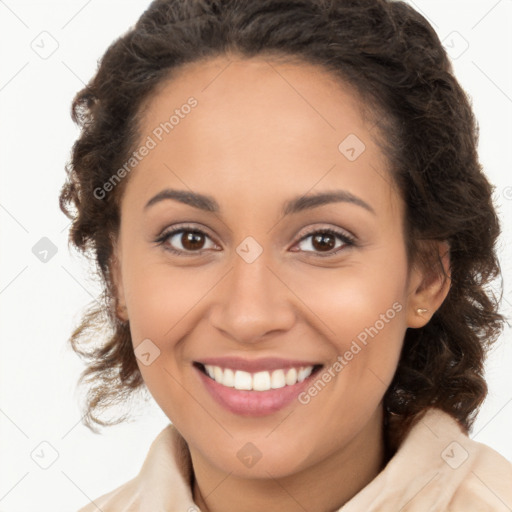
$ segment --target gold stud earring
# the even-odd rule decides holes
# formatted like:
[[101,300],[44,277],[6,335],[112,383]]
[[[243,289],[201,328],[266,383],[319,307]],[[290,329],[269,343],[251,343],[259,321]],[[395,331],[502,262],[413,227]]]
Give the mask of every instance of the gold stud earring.
[[416,311],[417,314],[420,315],[424,314],[424,313],[428,312],[428,309],[422,308],[417,308]]
[[128,322],[122,317],[127,316],[127,309],[125,305],[122,306],[118,305],[116,307],[116,317],[120,323],[124,323]]

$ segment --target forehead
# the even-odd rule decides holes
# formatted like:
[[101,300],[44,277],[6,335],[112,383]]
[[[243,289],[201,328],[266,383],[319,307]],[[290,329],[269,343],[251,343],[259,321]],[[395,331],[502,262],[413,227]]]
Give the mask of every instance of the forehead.
[[[278,61],[261,57],[249,58],[223,56],[186,64],[174,70],[169,78],[161,82],[146,101],[143,109],[141,126],[143,133],[150,133],[155,127],[155,122],[165,121],[191,97],[197,99],[200,115],[194,124],[194,130],[207,123],[210,128],[231,126],[237,122],[243,129],[239,135],[250,135],[250,130],[255,128],[258,121],[269,129],[285,128],[277,142],[283,142],[287,133],[302,129],[313,139],[314,130],[321,137],[338,132],[337,137],[347,130],[363,132],[366,128],[364,124],[365,105],[354,89],[337,77],[318,66],[303,62]],[[173,130],[173,136],[179,131],[185,132],[189,123],[181,123],[180,130]]]
[[[137,167],[131,178],[149,193],[172,182],[182,188],[213,190],[228,194],[239,193],[242,188],[252,190],[255,201],[259,192],[253,188],[255,183],[271,183],[273,187],[262,191],[269,195],[281,190],[304,194],[317,185],[322,188],[360,189],[363,180],[374,189],[390,188],[392,182],[387,176],[388,161],[374,139],[371,121],[364,117],[365,106],[352,89],[323,69],[306,63],[283,62],[260,58],[244,59],[225,56],[184,65],[173,76],[160,84],[142,108],[140,125],[141,141],[152,139],[153,147]],[[372,201],[383,202],[383,198],[374,197]]]

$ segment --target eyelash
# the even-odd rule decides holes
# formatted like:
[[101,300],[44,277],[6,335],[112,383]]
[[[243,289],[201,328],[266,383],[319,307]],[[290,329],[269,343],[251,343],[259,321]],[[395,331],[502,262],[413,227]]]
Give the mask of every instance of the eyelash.
[[[165,250],[178,255],[192,256],[199,255],[209,249],[203,249],[196,251],[185,251],[176,249],[169,245],[165,245],[166,242],[175,235],[179,233],[191,232],[205,236],[211,239],[208,234],[202,230],[192,226],[184,225],[164,233],[158,237],[155,241],[159,246],[163,246]],[[326,254],[314,251],[304,251],[307,253],[313,253],[320,257],[331,257],[347,247],[356,246],[355,238],[343,232],[330,228],[321,229],[317,228],[313,228],[302,236],[295,245],[303,241],[312,235],[317,234],[328,234],[338,238],[342,241],[344,245],[337,248],[334,252],[330,252]]]

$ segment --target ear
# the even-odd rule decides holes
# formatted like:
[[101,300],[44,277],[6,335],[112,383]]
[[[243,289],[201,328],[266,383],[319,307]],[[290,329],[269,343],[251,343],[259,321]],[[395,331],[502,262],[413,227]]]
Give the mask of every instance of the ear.
[[448,294],[451,283],[450,254],[450,247],[448,241],[429,241],[432,247],[433,255],[429,264],[426,260],[413,265],[409,279],[407,314],[407,325],[411,328],[420,328],[427,324],[436,311],[442,304]]
[[115,314],[121,321],[126,322],[128,321],[128,316],[125,298],[121,267],[121,249],[118,240],[113,240],[113,249],[110,266],[111,276],[114,287],[116,309]]

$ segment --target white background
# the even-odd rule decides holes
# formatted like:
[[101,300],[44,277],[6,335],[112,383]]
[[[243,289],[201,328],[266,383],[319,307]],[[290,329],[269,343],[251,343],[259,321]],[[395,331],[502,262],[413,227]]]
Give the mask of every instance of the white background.
[[[99,59],[109,44],[131,26],[150,3],[146,0],[92,0],[40,1],[0,0],[0,166],[1,172],[0,197],[1,246],[0,285],[0,512],[42,512],[73,511],[132,478],[138,472],[150,444],[169,421],[154,403],[136,408],[137,421],[108,429],[98,436],[82,426],[75,385],[83,365],[66,343],[84,308],[100,292],[88,269],[86,261],[67,251],[67,220],[58,208],[58,194],[64,179],[64,167],[78,133],[68,113],[73,95],[92,77]],[[512,0],[418,0],[410,3],[427,16],[453,56],[456,75],[473,100],[474,109],[480,125],[480,158],[490,179],[496,186],[495,199],[503,225],[500,252],[504,277],[503,313],[512,316],[512,298],[508,284],[512,278],[511,240],[512,230],[512,69]],[[512,462],[512,334],[507,326],[486,367],[490,391],[471,436],[495,448]],[[32,252],[33,246],[45,236],[56,246],[57,253],[44,264]],[[41,463],[50,462],[53,452],[59,457],[48,469],[43,469],[30,457],[35,449]],[[51,56],[42,59],[34,50],[38,44],[42,53],[59,45]]]

